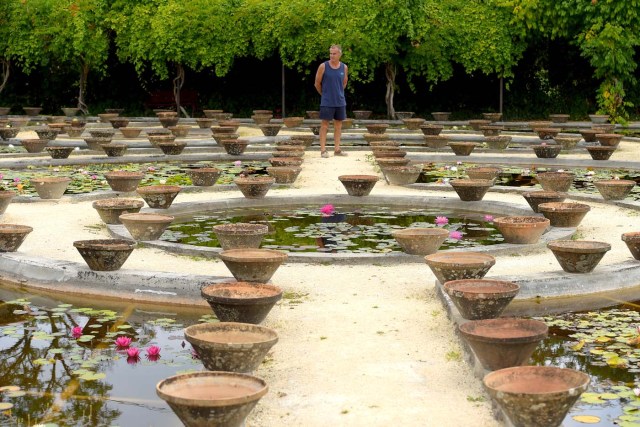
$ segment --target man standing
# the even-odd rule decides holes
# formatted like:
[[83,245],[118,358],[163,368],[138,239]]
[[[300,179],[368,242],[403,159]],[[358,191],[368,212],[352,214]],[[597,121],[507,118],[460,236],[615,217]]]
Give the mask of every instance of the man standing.
[[321,96],[320,111],[321,126],[320,131],[320,136],[321,156],[325,158],[329,157],[326,148],[326,142],[329,124],[332,119],[334,122],[334,156],[346,156],[346,153],[341,151],[340,146],[342,122],[346,117],[346,101],[344,92],[348,79],[348,69],[347,65],[341,62],[342,50],[339,45],[332,45],[330,48],[330,59],[320,64],[317,71],[315,81],[315,88]]

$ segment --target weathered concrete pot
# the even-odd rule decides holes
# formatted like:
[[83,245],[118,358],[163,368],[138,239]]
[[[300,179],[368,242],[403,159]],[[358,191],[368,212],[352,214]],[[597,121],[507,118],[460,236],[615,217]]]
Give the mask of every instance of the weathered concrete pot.
[[373,175],[340,175],[338,178],[345,188],[349,196],[362,197],[369,195],[378,180],[378,177]]
[[420,127],[424,124],[425,120],[421,118],[407,118],[405,119],[401,119],[408,130],[420,130]]
[[158,120],[159,120],[162,127],[167,128],[177,125],[179,121],[179,117],[159,117]]
[[397,120],[403,120],[412,118],[415,114],[416,113],[408,111],[404,111],[402,112],[398,111],[394,113]]
[[577,227],[585,216],[590,210],[590,206],[585,204],[558,202],[556,203],[542,203],[538,205],[539,212],[549,219],[552,227]]
[[467,279],[482,279],[496,262],[495,258],[491,255],[479,252],[441,252],[425,256],[425,261],[432,271],[440,283],[444,284],[449,281]]
[[212,119],[216,119],[218,118],[214,115],[218,114],[223,113],[223,110],[219,109],[206,109],[204,110],[203,111],[203,115],[204,114],[206,118]]
[[289,166],[299,166],[303,163],[303,159],[300,157],[273,157],[268,159],[269,163],[274,167]]
[[205,371],[178,375],[161,380],[156,387],[157,395],[166,402],[186,427],[206,427],[210,426],[231,427],[239,427],[244,426],[244,421],[261,397],[267,393],[268,388],[264,380],[245,374],[226,372]]
[[313,134],[314,135],[319,135],[320,133],[321,125],[310,125],[309,128]]
[[272,154],[273,157],[304,157],[304,150],[291,150],[287,151],[283,150],[275,150]]
[[504,238],[505,243],[518,244],[530,244],[537,243],[542,234],[549,228],[550,224],[549,219],[535,216],[509,216],[507,217],[494,218],[493,222],[496,227],[500,231]]
[[203,287],[201,291],[201,295],[211,307],[218,319],[223,322],[237,322],[253,324],[259,324],[264,320],[273,307],[282,298],[282,289],[276,286],[263,283],[233,282],[210,285]]
[[493,183],[497,179],[502,171],[502,169],[498,167],[473,167],[465,169],[465,173],[469,176],[470,179],[476,179],[491,180]]
[[44,148],[53,159],[67,159],[74,150],[74,147],[58,146],[49,146]]
[[520,366],[497,370],[486,375],[483,380],[485,388],[491,397],[495,400],[508,416],[514,427],[556,427],[560,426],[567,413],[583,392],[587,390],[590,380],[587,374],[571,369],[548,366]]
[[251,118],[258,126],[262,125],[269,124],[271,119],[273,118],[273,114],[255,114],[251,116]]
[[608,160],[617,149],[617,147],[601,146],[588,146],[584,148],[586,148],[590,155],[593,160]]
[[296,156],[300,157],[304,156],[305,148],[304,143],[301,141],[293,140],[283,141],[289,144],[283,144],[277,143],[274,149],[274,157],[276,152],[279,153],[284,152],[297,153],[292,156]]
[[124,156],[124,155],[128,148],[129,147],[125,144],[107,143],[109,144],[102,144],[101,147],[102,149],[108,157],[120,157]]
[[539,139],[544,140],[551,140],[560,132],[560,128],[537,128],[533,131],[538,134]]
[[489,188],[493,186],[493,180],[483,179],[457,179],[450,182],[451,185],[462,201],[477,201],[481,200],[489,189]]
[[432,112],[431,114],[435,121],[448,121],[451,114],[451,112]]
[[244,153],[248,145],[248,141],[237,139],[220,139],[219,143],[229,155],[240,155]]
[[425,135],[423,136],[426,146],[432,149],[441,149],[447,147],[449,140],[446,136],[436,135]]
[[29,233],[33,231],[33,228],[29,226],[14,224],[0,224],[0,252],[15,252],[24,241]]
[[363,138],[371,145],[372,142],[379,141],[387,141],[391,138],[390,137],[389,135],[385,133],[381,134],[365,133],[364,135],[363,133]]
[[376,162],[381,169],[384,169],[388,167],[405,166],[410,163],[410,159],[405,158],[389,157],[376,157]]
[[7,119],[11,127],[21,128],[22,127],[27,126],[30,122],[30,118],[26,117],[13,117]]
[[435,136],[440,135],[444,127],[442,125],[432,124],[424,124],[420,126],[420,130],[422,131],[424,135],[433,135]]
[[102,151],[102,145],[111,143],[112,138],[108,137],[104,138],[105,137],[86,137],[88,138],[84,138],[84,140],[89,150]]
[[212,371],[224,371],[244,373],[251,373],[258,368],[269,351],[278,341],[278,334],[272,329],[252,324],[232,322],[222,322],[218,323],[203,323],[190,326],[184,329],[185,340],[192,345],[206,369]]
[[298,127],[302,125],[304,120],[304,117],[288,117],[283,119],[283,121],[284,125],[288,128],[293,128]]
[[37,116],[42,111],[42,107],[22,107],[26,115],[31,116]]
[[366,124],[365,127],[366,127],[368,132],[372,134],[384,134],[386,131],[389,125],[385,123],[373,123],[369,124]]
[[476,120],[469,120],[468,123],[471,128],[476,131],[480,131],[480,127],[489,125],[491,122],[490,120],[478,119]]
[[592,130],[596,131],[596,134],[603,134],[612,133],[614,130],[616,126],[615,124],[606,123],[603,123],[599,124],[593,124],[592,126]]
[[591,129],[580,129],[579,132],[583,138],[585,142],[596,142],[596,135],[598,131]]
[[313,135],[294,135],[296,136],[291,138],[303,142],[306,148],[308,148],[313,145],[313,143],[318,139]]
[[480,131],[482,132],[484,137],[488,137],[499,136],[502,130],[504,130],[504,126],[488,125],[486,126],[482,126],[480,127]]
[[508,318],[499,318],[495,319],[474,320],[459,325],[458,329],[462,336],[472,349],[486,370],[496,370],[510,367],[527,365],[530,358],[540,341],[546,338],[548,334],[548,326],[542,321],[530,319]]
[[291,184],[296,180],[302,169],[303,168],[292,166],[283,166],[279,167],[267,167],[266,169],[268,174],[275,179],[275,183],[280,184]]
[[212,118],[204,117],[206,118],[196,118],[195,120],[198,127],[202,129],[206,129],[212,127],[214,124],[216,120]]
[[138,187],[137,190],[138,194],[143,198],[150,208],[159,209],[165,209],[169,208],[181,190],[181,186],[169,185],[153,185],[155,186]]
[[229,223],[227,224],[221,224],[213,226],[213,230],[216,235],[223,250],[250,248],[259,248],[264,236],[269,232],[269,228],[266,224],[243,223]]
[[422,171],[420,167],[412,166],[397,166],[393,167],[389,167],[382,169],[384,175],[387,181],[391,185],[405,185],[414,184],[419,177]]
[[632,180],[617,180],[613,179],[611,180],[606,180],[594,181],[593,184],[605,200],[623,200],[631,191],[636,186],[636,182]]
[[488,319],[498,317],[519,291],[519,285],[513,282],[485,279],[465,279],[446,282],[443,286],[445,290],[460,313],[463,318],[471,320]]
[[589,117],[594,124],[606,124],[609,118],[609,115],[603,114],[590,114]]
[[270,137],[276,137],[282,127],[282,125],[278,124],[261,124],[263,125],[259,125],[259,127],[264,135],[265,136]]
[[285,140],[276,141],[276,149],[282,148],[291,149],[295,148],[296,149],[300,149],[304,150],[306,147],[305,141],[299,139],[297,135],[296,137],[291,139]]
[[75,107],[63,107],[61,109],[65,115],[65,116],[69,117],[73,117],[74,116],[79,112],[79,108]]
[[127,171],[116,170],[105,173],[105,178],[108,184],[113,191],[122,192],[132,192],[136,190],[139,184],[145,175],[143,172]]
[[352,112],[356,120],[368,120],[372,113],[372,111],[366,110],[354,110]]
[[174,142],[176,138],[174,135],[170,134],[149,134],[148,133],[147,138],[153,147],[159,148],[158,144],[163,143],[167,143]]
[[12,200],[16,195],[17,194],[13,191],[9,190],[0,190],[0,215],[4,214]]
[[158,146],[165,155],[177,155],[181,154],[187,145],[187,142],[181,142],[176,141],[172,142],[161,142],[157,144]]
[[401,143],[397,141],[393,141],[388,139],[378,140],[373,140],[369,142],[369,144],[372,148],[387,147],[387,150],[389,147],[393,147],[399,150],[401,145]]
[[563,137],[558,136],[554,137],[555,142],[561,146],[563,150],[569,150],[575,148],[576,146],[580,140],[579,138],[571,137]]
[[550,113],[549,118],[553,123],[567,123],[571,115],[567,114],[551,114]]
[[110,199],[105,199],[93,201],[92,206],[98,213],[103,222],[107,224],[121,224],[119,216],[126,213],[138,213],[145,203],[140,200],[132,199],[112,198]]
[[388,149],[384,148],[376,147],[371,151],[376,159],[381,158],[403,158],[407,156],[407,152],[398,148],[400,147],[388,147]]
[[570,273],[590,273],[597,265],[606,253],[611,249],[611,245],[605,242],[572,240],[561,240],[547,243],[547,247],[552,251],[563,270]]
[[171,126],[168,128],[171,132],[176,138],[182,138],[187,137],[191,129],[191,125],[177,125],[175,126]]
[[274,250],[264,249],[245,248],[243,249],[232,249],[221,252],[220,257],[232,274],[238,281],[257,282],[264,283],[268,282],[279,267],[289,256],[284,252]]
[[450,147],[456,156],[469,156],[475,148],[477,144],[473,142],[449,142],[447,145]]
[[174,216],[149,213],[126,213],[119,216],[121,222],[129,232],[133,239],[137,241],[149,241],[159,239],[166,229],[174,219]]
[[502,113],[490,112],[486,113],[482,113],[484,119],[492,122],[496,122],[500,120],[502,117]]
[[42,178],[32,178],[31,183],[41,199],[60,199],[63,195],[71,181],[71,178],[65,177],[44,177]]
[[568,196],[567,193],[552,191],[546,191],[531,191],[522,193],[523,196],[528,203],[531,207],[534,212],[539,213],[538,206],[542,203],[563,202],[566,198]]
[[21,139],[20,144],[24,147],[27,152],[32,153],[37,153],[42,152],[49,142],[49,140],[33,139]]
[[20,131],[20,128],[8,127],[0,127],[0,138],[4,140],[8,140],[12,138],[15,138]]
[[98,114],[100,121],[100,122],[105,123],[109,123],[110,120],[119,116],[119,113],[102,113]]
[[257,199],[264,198],[272,186],[275,182],[274,178],[270,176],[251,176],[247,177],[238,177],[233,180],[235,184],[246,198],[251,199]]
[[414,255],[428,255],[437,252],[440,247],[449,235],[449,231],[442,228],[404,228],[406,229],[392,231],[392,235],[406,253]]
[[626,232],[621,235],[621,239],[625,242],[632,255],[636,260],[640,260],[640,232]]
[[556,158],[560,153],[563,148],[559,145],[554,145],[549,144],[545,145],[537,145],[532,147],[532,148],[537,158]]
[[174,136],[168,129],[162,128],[154,128],[150,129],[146,129],[146,131],[145,132],[147,136]]
[[11,107],[0,107],[0,115],[6,116],[7,115],[8,115],[11,109]]
[[485,145],[490,149],[501,150],[506,149],[509,145],[512,139],[512,136],[503,135],[498,136],[485,137],[484,140]]
[[595,135],[596,139],[602,146],[606,146],[617,147],[624,136],[620,134],[599,133]]
[[70,127],[68,128],[67,129],[67,135],[71,138],[76,138],[81,136],[84,131],[84,129],[80,128]]
[[191,169],[186,171],[186,174],[191,178],[193,186],[212,186],[215,184],[222,173],[223,172],[216,168],[199,168],[197,169]]
[[112,271],[119,270],[132,252],[136,245],[135,241],[120,239],[98,239],[96,240],[88,240],[74,241],[73,244],[92,271]]
[[528,125],[534,133],[537,129],[542,128],[547,128],[551,127],[552,123],[551,121],[533,121],[528,123]]
[[567,192],[570,188],[574,180],[575,174],[571,172],[545,172],[536,174],[536,179],[543,189],[547,191],[563,192]]
[[88,130],[88,133],[92,136],[90,137],[99,138],[113,138],[115,134],[115,130],[111,129],[90,129],[92,130]]
[[109,119],[111,126],[115,129],[125,128],[130,123],[129,119],[121,117],[117,117],[115,118]]

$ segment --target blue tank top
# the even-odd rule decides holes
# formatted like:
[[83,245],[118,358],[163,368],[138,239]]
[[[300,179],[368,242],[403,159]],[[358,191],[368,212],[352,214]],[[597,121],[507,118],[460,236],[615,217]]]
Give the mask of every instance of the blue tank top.
[[321,101],[320,106],[329,107],[341,107],[346,106],[346,102],[343,85],[345,74],[345,67],[342,61],[337,69],[333,69],[330,65],[329,61],[325,61],[325,68],[321,83],[322,87]]

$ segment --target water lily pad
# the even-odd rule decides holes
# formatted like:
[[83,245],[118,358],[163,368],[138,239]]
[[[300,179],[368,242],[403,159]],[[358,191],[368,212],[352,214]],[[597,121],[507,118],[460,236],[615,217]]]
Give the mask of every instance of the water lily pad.
[[0,392],[7,392],[18,391],[22,388],[21,387],[14,385],[7,385],[9,386],[4,386],[0,387]]
[[601,419],[599,417],[590,415],[575,415],[577,416],[572,416],[572,419],[577,422],[587,424],[594,424],[599,423]]
[[6,402],[0,402],[0,411],[6,411],[12,409],[14,405],[12,403]]
[[88,381],[93,381],[102,379],[106,377],[106,373],[87,373],[85,374],[84,374],[79,377],[81,380]]

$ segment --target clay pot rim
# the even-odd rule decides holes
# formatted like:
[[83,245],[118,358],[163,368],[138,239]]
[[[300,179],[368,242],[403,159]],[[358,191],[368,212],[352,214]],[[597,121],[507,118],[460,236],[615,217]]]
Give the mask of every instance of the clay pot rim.
[[564,192],[560,192],[548,190],[543,190],[539,191],[528,191],[521,194],[527,199],[536,198],[563,198],[563,199],[568,197],[568,193]]
[[449,231],[445,229],[441,228],[414,227],[411,227],[392,231],[393,238],[398,237],[402,238],[405,237],[422,237],[427,236],[440,237],[449,237]]
[[[278,342],[278,335],[276,331],[270,328],[259,325],[236,322],[219,322],[217,323],[203,323],[192,325],[184,329],[184,336],[187,341],[198,346],[221,349],[245,348],[249,345],[253,345],[266,344],[273,345]],[[236,343],[229,339],[222,341],[205,340],[198,337],[203,333],[221,331],[231,331],[241,333],[246,331],[254,335],[261,335],[261,339],[257,339],[250,341],[243,340]]]
[[[507,296],[510,295],[516,295],[521,287],[518,284],[510,281],[487,279],[460,279],[446,282],[443,286],[446,292],[449,294],[456,292],[472,296],[479,295],[485,295],[498,294]],[[487,290],[487,285],[496,287],[495,291]],[[476,287],[482,287],[479,291]]]
[[416,173],[420,173],[422,172],[422,168],[412,165],[403,165],[401,166],[392,166],[385,168],[385,172],[405,173],[410,174]]
[[[519,366],[515,367],[505,368],[491,372],[484,376],[483,383],[486,388],[496,393],[502,393],[508,395],[546,395],[550,396],[557,395],[565,395],[567,391],[571,391],[576,392],[575,389],[579,389],[586,390],[590,382],[590,376],[577,370],[552,366]],[[521,390],[504,390],[500,388],[500,384],[505,384],[507,379],[514,376],[519,373],[527,374],[531,381],[534,377],[545,378],[551,377],[556,378],[561,377],[568,380],[567,375],[572,380],[566,387],[551,391],[544,391],[538,392],[527,390],[525,384],[525,388]],[[564,371],[565,375],[559,373]],[[527,384],[531,383],[527,380]]]
[[45,147],[45,150],[50,151],[58,151],[56,150],[63,151],[67,151],[72,152],[75,148],[76,147],[57,146],[49,146]]
[[366,175],[362,174],[364,175],[341,175],[337,178],[342,182],[346,181],[351,182],[377,182],[379,178],[378,176],[370,175]]
[[[202,286],[201,293],[202,298],[208,302],[238,305],[244,305],[260,303],[265,304],[275,303],[282,298],[283,291],[280,287],[273,285],[264,283],[246,282],[227,282]],[[248,293],[231,296],[220,295],[219,292],[223,292],[228,289],[232,289],[237,288],[248,290],[254,290],[267,291],[247,297]]]
[[[257,377],[250,375],[230,372],[214,371],[203,371],[177,375],[169,377],[157,383],[156,388],[157,394],[163,399],[173,404],[182,406],[203,408],[208,407],[222,407],[245,404],[251,402],[256,401],[267,393],[268,387],[265,381]],[[198,384],[203,384],[203,379],[208,377],[217,378],[222,378],[227,377],[235,383],[241,382],[251,388],[252,392],[240,397],[230,398],[220,398],[215,400],[205,399],[182,398],[177,395],[171,393],[170,387],[172,383],[179,381],[183,383],[189,381],[193,378]],[[219,381],[217,381],[207,386],[211,387]]]
[[447,145],[452,146],[475,146],[479,145],[478,143],[467,141],[452,141],[447,143]]
[[123,178],[140,179],[144,178],[145,174],[144,172],[127,171],[119,170],[115,170],[107,172],[104,175],[106,179],[113,178]]
[[187,174],[194,173],[208,173],[213,174],[217,173],[221,173],[223,172],[219,169],[211,167],[204,167],[200,168],[190,169],[186,171]]
[[256,235],[267,234],[269,229],[267,225],[263,224],[245,223],[230,223],[226,224],[219,224],[212,227],[213,231],[217,234],[230,235],[238,236],[239,235]]
[[248,263],[253,262],[283,262],[288,259],[288,254],[282,251],[268,249],[246,248],[240,249],[231,249],[223,250],[220,254],[220,258],[225,261],[240,262],[244,262]]
[[[491,319],[485,319],[471,320],[458,326],[458,329],[465,339],[482,342],[515,344],[517,343],[536,342],[548,337],[548,326],[542,321],[532,319],[516,318],[493,318]],[[518,329],[521,335],[514,337],[500,337],[493,334],[501,331],[505,325],[505,323]],[[481,329],[481,333],[476,332]]]
[[612,146],[586,146],[588,147],[584,147],[589,151],[613,151],[617,150],[618,147]]
[[72,180],[71,178],[67,177],[41,177],[39,178],[31,178],[30,180],[33,184],[33,182],[38,183],[54,183],[71,182]]
[[234,183],[239,184],[271,184],[275,183],[275,179],[272,177],[264,175],[259,175],[257,176],[241,177],[237,177],[234,179]]
[[443,125],[428,123],[420,126],[420,128],[435,129],[444,129],[444,127]]
[[640,241],[640,232],[634,231],[630,232],[626,232],[621,235],[621,240],[625,242],[635,242]]
[[[496,264],[496,259],[491,255],[479,252],[438,252],[424,257],[426,263],[430,265],[439,266],[447,266],[451,268],[459,268],[490,267]],[[458,257],[458,261],[454,259]]]
[[182,187],[174,185],[153,185],[149,186],[138,187],[136,190],[139,194],[157,194],[161,193],[172,192],[179,193],[182,189]]
[[299,166],[270,166],[266,168],[267,172],[272,171],[278,172],[279,171],[284,171],[286,170],[295,172],[299,172],[303,169]]
[[611,179],[605,179],[607,180],[603,180],[593,181],[593,183],[596,187],[598,184],[611,185],[628,186],[632,186],[632,187],[636,185],[636,181],[631,180]]
[[449,182],[450,185],[454,187],[457,186],[462,187],[481,186],[492,187],[494,184],[493,180],[487,179],[456,179]]
[[119,216],[120,221],[134,221],[138,222],[159,223],[169,223],[173,221],[176,217],[169,215],[158,214],[152,213],[126,213]]
[[113,139],[109,137],[87,137],[82,139],[86,142],[98,142],[103,141],[106,143],[110,142]]
[[588,205],[579,203],[571,202],[551,202],[547,203],[542,203],[537,206],[540,211],[551,212],[589,212],[592,208]]
[[11,190],[0,190],[0,199],[11,198],[17,196],[17,193]]
[[600,253],[607,252],[611,249],[611,245],[608,242],[581,240],[560,240],[556,241],[552,241],[547,244],[547,248],[554,252],[586,253]]
[[132,240],[124,239],[92,239],[88,240],[79,240],[73,242],[73,246],[78,249],[106,250],[115,251],[131,251],[136,247],[136,242]]
[[144,206],[144,202],[140,200],[135,199],[113,198],[107,199],[97,200],[92,203],[92,207],[95,209],[110,210],[133,209],[141,208]]
[[556,171],[550,171],[546,172],[540,172],[536,174],[536,177],[541,176],[544,178],[547,177],[551,178],[552,177],[558,177],[562,176],[563,177],[567,177],[572,176],[570,177],[575,177],[575,173],[563,171],[564,172]]
[[187,143],[183,141],[160,141],[156,144],[159,146],[169,147],[180,146],[185,146],[186,148]]
[[509,226],[512,228],[529,228],[532,226],[538,227],[542,226],[547,227],[550,225],[550,220],[544,217],[532,216],[508,216],[502,217],[494,218],[493,223],[499,226],[502,225]]
[[15,224],[0,224],[0,234],[23,233],[27,233],[27,234],[33,231],[33,227],[25,225]]

